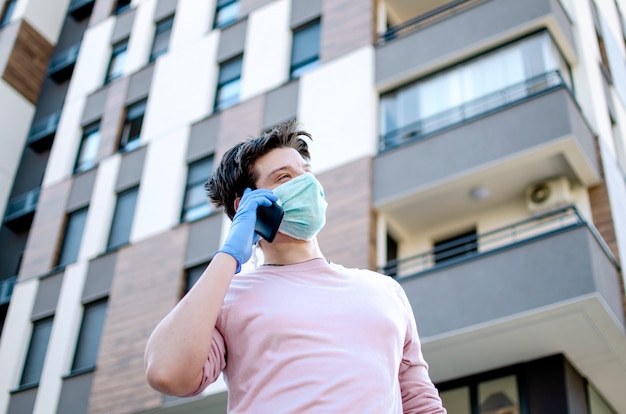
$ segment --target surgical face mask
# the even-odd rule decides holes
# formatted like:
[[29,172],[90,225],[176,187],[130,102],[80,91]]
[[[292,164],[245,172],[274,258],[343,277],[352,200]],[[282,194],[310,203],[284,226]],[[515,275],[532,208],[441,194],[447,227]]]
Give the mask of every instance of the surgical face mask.
[[312,173],[307,172],[273,189],[273,192],[277,195],[281,205],[284,210],[284,215],[278,231],[287,235],[300,240],[310,240],[315,237],[320,230],[324,227],[326,219],[325,213],[327,206],[322,186]]

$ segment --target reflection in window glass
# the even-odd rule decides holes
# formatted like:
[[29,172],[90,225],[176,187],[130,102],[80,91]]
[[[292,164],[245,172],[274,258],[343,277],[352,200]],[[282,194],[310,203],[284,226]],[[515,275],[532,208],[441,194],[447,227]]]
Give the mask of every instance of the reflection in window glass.
[[222,64],[220,68],[215,103],[215,110],[222,110],[239,103],[239,96],[241,85],[241,78],[242,58],[238,57]]
[[214,28],[223,28],[228,26],[232,24],[237,21],[239,10],[239,4],[237,0],[218,0],[216,10],[214,24]]
[[20,386],[25,387],[37,385],[40,379],[44,363],[53,322],[53,317],[49,317],[33,322],[31,338],[22,375],[20,382]]
[[307,71],[312,69],[319,65],[320,33],[320,23],[319,20],[293,31],[293,37],[291,62],[290,75],[293,78],[297,78]]
[[166,53],[168,49],[174,20],[174,16],[171,16],[156,24],[155,33],[152,49],[149,60],[152,62],[160,56]]
[[96,161],[100,138],[100,131],[99,124],[96,124],[84,129],[75,165],[74,172],[79,172],[87,170],[95,166],[95,161]]
[[105,80],[105,84],[109,82],[122,76],[126,61],[128,41],[126,40],[114,46],[112,52],[107,73]]
[[441,392],[440,395],[444,406],[449,414],[471,414],[470,399],[470,391],[468,387],[464,387]]
[[517,381],[514,375],[480,383],[478,387],[479,414],[519,414],[520,408]]
[[190,164],[189,166],[182,217],[183,221],[192,221],[207,216],[212,210],[212,206],[208,199],[204,185],[211,173],[213,168],[213,155]]

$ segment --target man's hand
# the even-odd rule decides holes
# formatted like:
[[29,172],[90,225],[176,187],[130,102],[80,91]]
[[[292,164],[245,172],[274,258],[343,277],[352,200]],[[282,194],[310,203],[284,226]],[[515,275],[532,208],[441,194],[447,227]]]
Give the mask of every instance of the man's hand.
[[254,231],[257,217],[257,207],[261,205],[266,206],[270,206],[273,201],[277,201],[277,197],[271,190],[265,189],[252,190],[247,188],[244,193],[232,222],[230,230],[225,242],[219,252],[224,252],[234,257],[237,262],[237,273],[241,270],[241,265],[249,260],[252,254],[252,245],[257,241],[259,237]]

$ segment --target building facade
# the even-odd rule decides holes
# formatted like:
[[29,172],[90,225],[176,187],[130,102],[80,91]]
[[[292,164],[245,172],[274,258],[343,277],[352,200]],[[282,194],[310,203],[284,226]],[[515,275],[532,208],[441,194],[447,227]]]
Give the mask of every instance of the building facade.
[[234,144],[293,118],[312,134],[312,168],[324,186],[329,205],[327,225],[318,238],[328,259],[347,266],[376,269],[401,282],[412,304],[430,371],[450,414],[535,413],[626,413],[626,299],[622,267],[626,257],[626,7],[624,0],[112,0],[6,0],[2,6],[0,29],[0,212],[3,219],[0,231],[0,413],[225,413],[227,387],[222,379],[191,400],[164,396],[146,385],[142,352],[150,332],[197,279],[228,232],[229,219],[208,204],[203,185],[224,152]]

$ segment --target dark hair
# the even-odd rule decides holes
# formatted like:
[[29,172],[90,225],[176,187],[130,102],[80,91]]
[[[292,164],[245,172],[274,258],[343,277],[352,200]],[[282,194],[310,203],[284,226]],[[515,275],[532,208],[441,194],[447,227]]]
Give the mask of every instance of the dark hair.
[[226,213],[231,220],[235,214],[234,202],[237,197],[241,197],[246,188],[255,188],[256,177],[254,167],[256,160],[270,151],[277,148],[295,148],[305,160],[310,161],[310,156],[307,143],[302,137],[312,138],[309,133],[298,129],[298,124],[294,121],[287,121],[266,132],[262,136],[239,143],[234,146],[225,153],[219,165],[205,184],[205,188],[212,203],[217,207],[224,207]]

